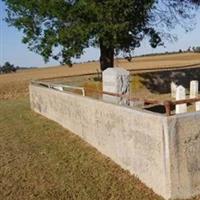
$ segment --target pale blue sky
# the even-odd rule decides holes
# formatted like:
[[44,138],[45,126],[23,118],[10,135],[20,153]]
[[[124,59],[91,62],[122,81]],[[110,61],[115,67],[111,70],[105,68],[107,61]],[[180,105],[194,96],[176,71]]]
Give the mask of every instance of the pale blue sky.
[[[4,3],[0,0],[0,65],[7,61],[19,66],[31,67],[32,66],[47,66],[58,65],[59,63],[53,60],[48,63],[44,63],[43,58],[35,53],[29,51],[26,45],[21,42],[22,37],[22,33],[18,32],[15,28],[9,27],[3,20],[6,14],[5,11],[5,7]],[[161,47],[154,49],[150,48],[148,42],[144,41],[142,44],[142,46],[135,51],[135,55],[147,54],[152,53],[170,51],[177,51],[180,49],[186,49],[190,46],[200,46],[200,14],[198,14],[196,19],[197,23],[196,28],[192,32],[186,33],[182,28],[178,28],[174,31],[178,37],[178,41],[173,43],[166,42],[165,45],[167,47]],[[83,62],[89,60],[97,60],[99,57],[99,50],[91,48],[86,50],[85,54],[77,61]]]

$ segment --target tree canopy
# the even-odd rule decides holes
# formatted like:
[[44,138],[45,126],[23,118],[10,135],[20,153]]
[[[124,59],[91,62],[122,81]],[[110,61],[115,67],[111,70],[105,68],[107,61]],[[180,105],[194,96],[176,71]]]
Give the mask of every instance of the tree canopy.
[[1,74],[6,73],[16,72],[18,68],[19,67],[16,67],[12,64],[8,63],[10,62],[5,62],[3,66],[0,66],[0,74],[3,73]]
[[200,2],[200,0],[113,0],[37,0],[4,0],[7,6],[7,22],[11,25],[23,31],[24,35],[23,42],[28,44],[29,49],[43,56],[46,62],[51,57],[63,63],[71,64],[71,59],[74,57],[78,58],[84,53],[84,49],[92,46],[100,48],[100,56],[101,69],[103,70],[109,67],[113,67],[113,63],[114,55],[123,52],[130,57],[132,52],[139,47],[141,42],[145,37],[149,37],[149,43],[154,49],[159,45],[163,45],[163,38],[170,38],[169,30],[174,28],[178,24],[182,25],[187,31],[193,27],[187,25],[193,23],[187,23],[186,20],[190,20],[194,17],[195,11]]
[[196,53],[200,53],[200,46],[196,46],[198,47],[193,47],[192,50]]

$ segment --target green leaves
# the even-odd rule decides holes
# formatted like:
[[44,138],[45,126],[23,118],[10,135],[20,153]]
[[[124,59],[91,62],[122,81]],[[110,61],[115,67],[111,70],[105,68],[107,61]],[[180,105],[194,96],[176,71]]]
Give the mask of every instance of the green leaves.
[[[19,1],[15,0],[5,0],[8,10],[7,22],[24,32],[23,42],[28,44],[30,49],[42,55],[47,62],[50,57],[69,64],[72,57],[77,57],[82,54],[84,49],[90,46],[91,43],[94,46],[99,46],[99,40],[103,41],[103,46],[119,49],[128,48],[133,46],[137,43],[132,41],[136,40],[127,33],[131,30],[135,35],[142,31],[142,27],[145,23],[148,12],[147,5],[151,5],[150,1],[129,1],[131,0],[122,1],[118,0],[114,1],[109,0],[105,1],[85,0],[74,1],[56,0],[23,0]],[[140,16],[137,12],[143,13]]]
[[[170,21],[165,20],[161,17],[156,17],[157,11],[157,6],[161,0],[100,0],[19,0],[4,0],[7,6],[7,13],[8,13],[6,21],[11,25],[23,31],[24,35],[23,42],[27,44],[31,50],[43,56],[46,62],[51,57],[63,63],[71,64],[71,58],[78,57],[83,53],[84,49],[92,45],[93,46],[99,47],[101,40],[101,45],[108,49],[114,49],[116,54],[122,51],[130,54],[131,51],[140,46],[140,43],[146,35],[151,39],[149,39],[150,45],[154,48],[162,44],[160,32],[156,32],[156,27],[151,25],[151,22],[160,19],[167,22],[166,24],[170,25]],[[165,0],[164,4],[168,5],[167,2],[170,1],[169,5],[175,5],[175,6],[182,5],[180,0],[172,0],[174,1]],[[177,10],[179,15],[183,15],[185,17],[189,17],[185,13],[185,8],[181,7]],[[188,2],[192,3],[188,0],[184,0],[184,3]],[[196,0],[197,4],[200,1]]]

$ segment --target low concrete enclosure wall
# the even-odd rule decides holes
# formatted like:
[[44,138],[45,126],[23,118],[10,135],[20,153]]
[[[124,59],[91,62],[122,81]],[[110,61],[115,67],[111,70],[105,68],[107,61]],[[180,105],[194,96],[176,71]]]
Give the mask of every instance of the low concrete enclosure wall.
[[30,84],[30,100],[32,109],[46,117],[55,121],[76,134],[99,150],[102,153],[109,157],[123,168],[129,171],[136,176],[149,187],[158,194],[167,199],[183,198],[187,198],[200,193],[200,113],[187,113],[169,117],[140,109],[121,106],[70,93],[55,90],[37,85]]
[[194,113],[189,113],[178,115],[174,117],[170,117],[168,120],[168,125],[169,145],[168,147],[170,151],[170,157],[171,191],[172,197],[181,198],[189,198],[196,195],[200,194],[200,112],[192,112]]

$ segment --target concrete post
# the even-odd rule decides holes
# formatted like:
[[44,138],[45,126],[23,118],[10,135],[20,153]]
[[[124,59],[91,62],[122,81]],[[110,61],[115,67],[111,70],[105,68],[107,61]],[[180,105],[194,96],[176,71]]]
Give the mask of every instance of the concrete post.
[[[186,91],[184,87],[182,86],[178,86],[176,92],[176,100],[184,100],[186,97]],[[187,104],[179,104],[177,105],[176,106],[176,112],[175,110],[176,114],[178,114],[187,112]]]
[[172,98],[176,98],[176,93],[177,85],[173,82],[171,82],[171,96]]
[[190,98],[194,98],[198,97],[199,86],[199,82],[195,80],[194,80],[190,82]]
[[[129,82],[130,74],[127,70],[120,68],[109,68],[103,71],[103,91],[122,95],[125,95],[129,96]],[[127,100],[127,98],[119,97],[114,96],[106,94],[103,94],[103,100],[113,103],[125,105],[128,105],[129,103]]]

